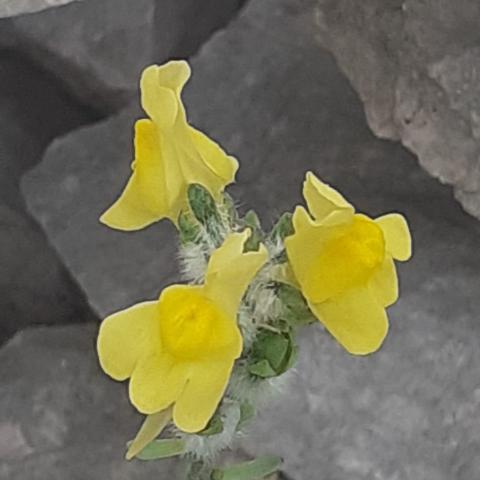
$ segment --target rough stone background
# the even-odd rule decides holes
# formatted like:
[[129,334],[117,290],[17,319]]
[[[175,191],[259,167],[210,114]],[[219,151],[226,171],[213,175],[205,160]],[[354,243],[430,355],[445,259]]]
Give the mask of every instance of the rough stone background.
[[0,313],[0,344],[17,330],[31,324],[53,324],[91,320],[96,317],[88,306],[84,295],[49,243],[44,233],[35,220],[27,214],[24,200],[19,189],[19,182],[22,174],[38,162],[44,149],[56,136],[82,124],[94,121],[98,116],[94,110],[79,105],[64,89],[59,87],[54,77],[44,70],[33,65],[23,56],[10,51],[0,51]]
[[0,478],[7,480],[70,480],[99,479],[137,480],[151,478],[179,478],[180,471],[171,463],[128,462],[123,458],[126,442],[141,423],[141,418],[129,407],[125,389],[120,385],[110,381],[100,372],[94,351],[94,338],[96,327],[90,326],[42,328],[20,333],[0,351]]
[[[200,3],[194,0],[78,0],[61,6],[5,19],[0,24],[0,47],[26,53],[35,61],[54,72],[71,92],[81,100],[104,110],[118,109],[134,95],[141,70],[150,63],[162,62],[171,57],[183,57],[191,55],[213,31],[225,24],[245,0],[205,0]],[[29,1],[31,7],[37,2]]]
[[[355,358],[346,354],[319,326],[311,326],[301,338],[301,357],[283,396],[265,408],[241,447],[253,454],[272,452],[284,456],[286,474],[294,480],[471,480],[479,477],[480,414],[479,344],[480,224],[459,207],[451,187],[442,185],[421,167],[431,165],[399,133],[386,78],[377,72],[383,58],[393,57],[391,69],[398,67],[398,32],[407,15],[419,39],[423,33],[438,54],[467,55],[470,44],[460,40],[474,20],[472,2],[460,2],[455,10],[440,1],[435,15],[430,15],[433,2],[332,2],[316,0],[251,0],[235,20],[205,43],[192,62],[194,74],[184,96],[194,124],[215,138],[242,161],[237,184],[230,190],[246,209],[255,206],[267,226],[280,213],[301,201],[300,186],[305,170],[311,169],[341,190],[357,207],[373,216],[390,211],[402,211],[409,219],[414,236],[415,258],[399,268],[403,297],[390,311],[391,330],[383,349],[373,357]],[[97,223],[98,214],[114,199],[127,178],[131,154],[131,127],[139,114],[136,98],[126,95],[120,112],[82,110],[79,119],[42,142],[18,177],[36,162],[48,142],[42,161],[22,179],[22,191],[29,209],[54,247],[55,262],[67,268],[97,314],[102,315],[153,295],[178,276],[174,260],[173,229],[165,222],[133,235],[111,231]],[[0,478],[24,479],[29,471],[39,478],[85,478],[85,464],[92,479],[152,478],[150,466],[122,462],[122,444],[135,430],[139,421],[126,401],[124,387],[109,381],[97,369],[93,348],[95,326],[68,326],[36,329],[16,335],[0,352]],[[430,124],[415,117],[423,144],[441,156],[439,162],[460,178],[475,163],[451,152],[465,144],[458,117],[451,116],[442,136]],[[377,139],[367,125],[384,137],[400,139],[420,156],[416,158],[397,142]],[[67,84],[69,112],[83,97]],[[456,80],[454,67],[442,73],[445,86]],[[0,120],[7,126],[19,115],[1,111]],[[159,472],[171,477],[178,464],[165,464]],[[23,143],[18,139],[9,150],[11,159]],[[473,109],[468,93],[456,99]],[[189,22],[199,17],[183,4]],[[116,98],[116,88],[107,87],[109,99]],[[11,184],[1,170],[6,192]],[[220,18],[212,3],[212,18]],[[431,98],[421,89],[420,100]],[[458,41],[452,51],[447,40]],[[29,107],[20,109],[28,119]]]
[[456,197],[468,212],[480,218],[480,105],[479,101],[480,37],[480,3],[475,0],[370,0],[359,2],[352,0],[317,0],[318,37],[323,45],[331,51],[363,102],[369,126],[380,137],[399,140],[418,157],[420,164],[431,174],[445,183],[453,185]]
[[15,15],[29,13],[38,11],[79,0],[3,0],[0,3],[0,18],[13,16]]

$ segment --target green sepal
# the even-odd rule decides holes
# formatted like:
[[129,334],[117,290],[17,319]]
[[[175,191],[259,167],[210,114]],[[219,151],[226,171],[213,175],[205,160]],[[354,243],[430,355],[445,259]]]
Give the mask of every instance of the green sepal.
[[261,480],[277,471],[280,467],[282,463],[282,459],[274,456],[264,456],[251,461],[241,463],[220,469],[215,469],[212,473],[211,480]]
[[276,292],[284,308],[281,317],[289,326],[294,328],[306,325],[315,322],[316,318],[311,311],[305,299],[299,290],[289,284],[278,283],[276,287]]
[[210,466],[204,462],[200,460],[196,461],[190,462],[188,464],[186,475],[186,480],[211,480],[212,476],[212,470]]
[[223,195],[223,202],[222,207],[224,212],[225,211],[227,215],[230,227],[236,227],[240,222],[240,218],[234,201],[232,197],[228,193],[224,192]]
[[219,415],[215,415],[210,421],[207,426],[204,430],[198,433],[198,435],[205,436],[210,436],[218,434],[223,432],[224,428],[223,422],[220,416]]
[[198,238],[200,229],[198,223],[195,221],[190,212],[182,212],[178,219],[178,227],[180,240],[183,245],[195,242]]
[[288,359],[285,366],[285,371],[286,371],[293,367],[298,357],[298,353],[299,349],[298,345],[292,343],[291,347],[291,351],[288,357]]
[[273,328],[279,332],[283,333],[287,333],[291,331],[291,326],[288,322],[288,321],[282,318],[275,318],[273,325],[272,323]]
[[191,209],[195,217],[201,224],[205,226],[213,219],[219,222],[219,215],[215,201],[207,189],[198,184],[190,184],[188,188],[188,198]]
[[256,413],[256,408],[252,403],[248,402],[244,402],[240,404],[240,417],[236,430],[242,430],[245,426],[251,420],[255,417]]
[[253,345],[252,350],[251,361],[248,367],[249,372],[254,375],[263,378],[267,378],[280,375],[290,368],[295,361],[296,351],[292,334],[290,330],[286,332],[276,332],[268,330],[262,330],[258,335]]
[[269,237],[273,240],[277,239],[284,240],[288,236],[293,235],[294,231],[292,220],[292,214],[289,212],[285,212],[277,221],[272,230]]
[[[269,235],[269,240],[274,243],[279,241],[283,242],[285,238],[293,234],[294,230],[292,222],[292,214],[289,212],[285,212],[277,221]],[[285,248],[281,248],[283,249],[271,260],[277,264],[286,263],[288,260],[287,254]]]
[[255,211],[251,210],[246,213],[243,219],[244,226],[250,228],[252,233],[249,239],[245,243],[244,248],[244,252],[253,251],[257,251],[262,240],[264,236],[260,222],[258,216]]
[[267,331],[261,333],[259,339],[254,348],[257,349],[259,355],[267,359],[271,367],[277,372],[281,369],[283,363],[289,347],[289,340],[288,335],[278,334],[274,332]]
[[268,378],[278,376],[277,372],[274,370],[266,359],[261,360],[249,365],[248,370],[253,375],[263,378]]
[[198,184],[191,184],[188,188],[188,199],[191,210],[194,216],[218,245],[223,241],[221,233],[224,228],[224,226],[215,201],[209,192],[202,186]]
[[180,455],[184,453],[185,447],[185,441],[178,439],[163,439],[159,440],[155,440],[149,443],[141,452],[136,455],[136,458],[142,460],[147,461],[160,459],[167,458],[175,456]]

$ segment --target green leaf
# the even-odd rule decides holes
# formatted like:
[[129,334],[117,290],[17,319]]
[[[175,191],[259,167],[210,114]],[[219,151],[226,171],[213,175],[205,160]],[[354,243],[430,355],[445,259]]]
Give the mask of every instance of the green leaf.
[[188,462],[188,465],[186,475],[186,480],[208,480],[212,478],[212,471],[211,467],[202,460],[192,461]]
[[293,367],[298,357],[298,346],[292,342],[290,346],[290,348],[289,352],[287,356],[287,360],[285,366],[285,371],[286,371]]
[[233,199],[228,193],[224,192],[223,195],[224,202],[223,200],[222,208],[226,211],[229,221],[231,227],[233,227],[240,223],[240,218]]
[[184,452],[185,448],[185,441],[178,439],[162,439],[160,440],[154,440],[143,449],[140,453],[136,455],[136,458],[147,461],[160,459],[167,458],[175,456],[180,455]]
[[237,425],[237,430],[242,430],[245,425],[252,419],[255,417],[256,411],[254,405],[249,402],[244,402],[240,404],[240,417],[239,421]]
[[180,240],[182,244],[193,242],[197,240],[199,233],[199,227],[189,212],[182,212],[178,219],[178,224]]
[[219,415],[215,415],[210,421],[206,428],[202,431],[198,434],[204,436],[208,436],[215,435],[221,433],[224,429],[223,422]]
[[276,472],[280,468],[282,461],[279,457],[271,456],[264,456],[248,462],[241,463],[220,469],[215,469],[211,476],[212,480],[262,480],[267,476]]
[[294,232],[292,221],[292,214],[289,212],[285,212],[278,220],[274,226],[270,234],[270,238],[273,240],[277,238],[283,240],[288,236],[292,235]]
[[278,371],[281,367],[289,347],[289,339],[285,335],[269,332],[262,335],[255,348],[261,349],[262,356],[267,359],[269,363],[275,371]]
[[255,211],[251,210],[246,213],[243,219],[244,226],[250,228],[252,232],[251,236],[247,241],[244,246],[244,252],[253,251],[257,251],[262,240],[264,236],[258,216]]
[[297,327],[306,325],[315,322],[316,318],[311,311],[305,299],[299,290],[290,285],[278,283],[276,289],[278,297],[283,304],[284,310],[281,317],[292,327]]
[[225,229],[215,201],[208,191],[203,186],[196,184],[190,184],[188,190],[188,199],[193,215],[204,228],[211,237],[217,246],[218,246],[222,243],[223,239],[222,231]]
[[195,217],[200,223],[206,227],[213,220],[216,222],[221,222],[215,201],[209,192],[202,186],[198,184],[191,184],[188,188],[188,198],[191,209]]
[[224,473],[222,470],[216,469],[212,472],[211,476],[211,480],[223,480],[224,478]]
[[259,377],[263,378],[267,378],[274,377],[278,375],[276,371],[274,370],[266,359],[263,359],[248,366],[248,371],[252,374]]
[[253,210],[249,210],[245,215],[243,219],[245,225],[249,227],[253,230],[257,230],[261,231],[262,230],[259,218],[255,211]]
[[295,360],[296,350],[290,329],[285,332],[275,332],[268,330],[264,330],[259,333],[253,345],[252,349],[251,362],[248,369],[251,374],[264,378],[267,378],[280,375],[293,365]]

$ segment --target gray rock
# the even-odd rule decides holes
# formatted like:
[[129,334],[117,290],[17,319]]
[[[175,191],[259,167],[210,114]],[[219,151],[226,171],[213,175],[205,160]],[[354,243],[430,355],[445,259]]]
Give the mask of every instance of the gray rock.
[[33,324],[53,324],[91,320],[95,318],[81,291],[61,262],[37,223],[28,214],[19,190],[18,182],[22,174],[40,160],[44,148],[55,136],[96,118],[95,114],[74,102],[51,76],[32,65],[20,55],[0,51],[0,157],[0,309],[2,316],[0,323],[0,344],[17,330]]
[[69,273],[61,263],[38,224],[23,211],[19,211],[0,203],[0,262],[1,266],[0,281],[0,309],[1,313],[0,326],[0,344],[17,331],[29,326],[43,324],[47,325],[84,322],[97,320],[86,300],[85,296]]
[[479,90],[477,76],[480,65],[480,37],[478,31],[478,19],[480,15],[480,4],[474,0],[455,2],[433,0],[418,2],[414,0],[398,1],[371,0],[360,2],[349,0],[318,0],[318,36],[322,44],[331,51],[363,101],[368,121],[374,133],[383,138],[398,139],[410,150],[417,155],[420,163],[429,173],[454,187],[456,197],[469,213],[480,219],[480,107],[478,101]]
[[95,327],[71,326],[52,328],[41,328],[17,334],[0,352],[0,478],[12,480],[42,480],[48,478],[54,480],[108,479],[135,480],[158,478],[176,478],[177,466],[171,462],[127,462],[124,458],[125,442],[134,436],[142,421],[128,402],[125,389],[119,384],[108,379],[99,369],[94,350]]
[[98,120],[100,116],[98,111],[83,106],[70,95],[57,78],[32,62],[29,58],[17,52],[0,50],[0,186],[0,196],[7,198],[3,189],[15,186],[24,172],[39,162],[45,149],[54,138],[82,125]]
[[196,0],[156,0],[155,21],[155,49],[156,55],[155,60],[159,63],[170,57],[181,58],[188,58],[197,51],[210,36],[214,32],[225,27],[247,0],[204,0],[200,2]]
[[35,12],[46,9],[69,3],[72,1],[80,1],[78,0],[3,0],[0,4],[0,18],[8,17],[22,14]]
[[28,206],[47,232],[65,263],[86,293],[92,306],[102,316],[141,300],[156,298],[162,288],[176,278],[176,240],[174,236],[174,228],[167,223],[158,224],[140,232],[125,233],[109,229],[98,221],[99,217],[120,193],[131,171],[133,122],[139,111],[132,107],[114,117],[92,127],[86,127],[53,142],[47,151],[41,165],[24,176],[23,190],[28,199]]
[[33,13],[0,21],[0,47],[13,49],[27,54],[50,70],[67,85],[69,89],[83,101],[104,110],[116,109],[126,104],[136,91],[140,72],[147,64],[162,63],[171,57],[185,57],[197,50],[213,31],[223,26],[236,12],[244,0],[210,0],[199,6],[197,0],[86,0],[82,0]]
[[67,85],[70,90],[82,100],[103,109],[115,108],[123,104],[130,95],[138,80],[139,73],[144,66],[152,61],[154,54],[153,40],[155,0],[84,0],[26,15],[4,20],[0,28],[0,45],[23,52],[51,71]]
[[[479,223],[462,211],[449,187],[441,185],[418,166],[416,159],[398,144],[374,138],[365,121],[362,104],[330,55],[319,46],[314,34],[318,30],[317,1],[253,0],[227,30],[216,35],[193,61],[194,75],[185,95],[194,124],[219,141],[242,161],[237,185],[231,190],[246,208],[256,207],[267,225],[278,214],[301,201],[300,186],[305,170],[311,169],[343,192],[361,210],[373,216],[392,211],[404,211],[411,224],[415,247],[415,259],[399,268],[403,298],[390,310],[391,332],[382,350],[374,356],[359,358],[349,356],[317,325],[303,333],[301,359],[284,395],[266,407],[242,446],[252,454],[272,452],[284,456],[286,474],[296,480],[394,479],[399,480],[470,480],[479,476],[478,437],[480,402],[478,375],[480,328],[478,322],[480,278]],[[166,224],[160,224],[154,241],[147,237],[149,232],[132,234],[132,256],[150,250],[143,262],[125,257],[121,267],[115,251],[124,252],[125,234],[109,233],[108,247],[94,223],[97,216],[127,177],[133,114],[127,112],[112,121],[75,133],[56,142],[24,187],[29,205],[99,311],[113,310],[130,298],[138,302],[140,288],[157,285],[147,265],[155,248],[170,248],[173,237]],[[163,266],[172,276],[177,266],[165,255],[169,264]],[[75,185],[83,193],[68,193],[68,185]],[[124,287],[125,301],[117,297]]]

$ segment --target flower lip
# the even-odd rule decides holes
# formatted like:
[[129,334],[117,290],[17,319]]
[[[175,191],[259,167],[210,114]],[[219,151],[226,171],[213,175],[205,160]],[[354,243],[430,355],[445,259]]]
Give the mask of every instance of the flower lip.
[[342,293],[347,290],[367,283],[384,260],[385,254],[385,241],[382,231],[374,222],[364,215],[356,214],[351,223],[329,228],[326,234],[328,238],[318,246],[318,250],[307,273],[304,285],[305,290],[310,300],[314,302],[321,302]]
[[238,334],[235,319],[231,319],[211,300],[204,295],[201,287],[186,287],[179,285],[175,285],[164,290],[160,298],[159,306],[160,334],[163,347],[174,357],[180,360],[187,360],[211,357],[220,353],[233,344]]

